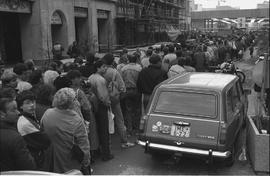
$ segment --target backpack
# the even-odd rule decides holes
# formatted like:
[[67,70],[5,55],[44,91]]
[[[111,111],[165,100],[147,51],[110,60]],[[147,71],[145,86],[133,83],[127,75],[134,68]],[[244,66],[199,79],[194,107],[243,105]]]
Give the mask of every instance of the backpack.
[[114,72],[112,80],[108,85],[108,89],[110,98],[112,104],[114,103],[118,103],[120,99],[120,93],[118,89],[118,85],[116,79],[116,74],[118,73]]

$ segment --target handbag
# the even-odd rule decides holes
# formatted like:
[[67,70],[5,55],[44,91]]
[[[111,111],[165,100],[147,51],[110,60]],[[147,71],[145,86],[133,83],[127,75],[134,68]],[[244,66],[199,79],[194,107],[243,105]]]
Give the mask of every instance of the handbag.
[[114,126],[114,114],[112,112],[111,107],[109,107],[108,112],[108,122],[109,126],[108,124],[109,132],[109,134],[114,134],[115,131]]
[[72,158],[77,160],[78,161],[80,162],[78,163],[82,163],[84,156],[84,154],[80,147],[76,144],[75,143],[74,141],[76,140],[74,138],[76,137],[73,137],[73,145],[71,150],[72,154]]
[[120,99],[120,92],[119,92],[117,83],[116,78],[116,73],[117,75],[116,71],[113,75],[112,81],[108,84],[108,88],[111,102],[114,103],[118,103]]

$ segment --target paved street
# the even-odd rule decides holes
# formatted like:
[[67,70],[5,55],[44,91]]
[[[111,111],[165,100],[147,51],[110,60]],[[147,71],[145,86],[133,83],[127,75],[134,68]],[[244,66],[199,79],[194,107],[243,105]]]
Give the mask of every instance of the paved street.
[[151,174],[160,175],[187,175],[199,174],[206,175],[210,174],[219,175],[253,175],[254,173],[249,162],[248,161],[242,162],[238,161],[231,167],[226,167],[220,162],[215,163],[211,168],[204,161],[199,158],[191,158],[183,157],[177,162],[172,158],[165,160],[161,161],[155,160],[149,155],[144,153],[144,150],[140,145],[130,149],[121,150],[119,145],[120,141],[117,136],[113,136],[113,143],[112,150],[116,158],[108,162],[103,162],[98,159],[93,166],[94,170],[94,174],[102,174],[125,175],[146,175],[144,174],[153,175]]
[[[253,175],[255,174],[249,161],[236,161],[232,167],[228,167],[224,166],[222,162],[219,161],[214,163],[213,166],[209,166],[203,159],[199,158],[181,157],[178,161],[172,158],[161,160],[156,160],[149,155],[144,153],[144,149],[140,146],[137,145],[136,147],[129,149],[120,149],[120,137],[116,134],[112,136],[112,151],[115,157],[114,159],[108,162],[103,162],[99,159],[93,164],[94,174],[104,174],[127,175],[142,175],[146,174],[153,175],[151,174],[160,175],[187,175],[199,174],[206,175],[210,174],[219,175]],[[243,70],[247,74],[247,79],[246,84],[243,86],[247,88],[252,88],[251,76],[253,65],[249,58],[248,52],[245,52],[244,58],[242,61],[237,63],[237,66]],[[253,92],[249,97],[249,101],[252,101],[249,104],[249,109],[248,113],[254,113],[253,106],[254,92]],[[130,140],[137,141],[134,137]]]

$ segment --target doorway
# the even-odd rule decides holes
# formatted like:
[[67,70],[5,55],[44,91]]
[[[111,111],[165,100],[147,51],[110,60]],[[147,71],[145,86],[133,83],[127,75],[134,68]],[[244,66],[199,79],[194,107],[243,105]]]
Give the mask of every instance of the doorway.
[[22,57],[21,36],[19,16],[19,15],[15,13],[12,13],[0,12],[0,25],[1,23],[0,30],[0,46],[1,58],[6,64],[10,65],[15,64],[19,62],[22,62]]
[[108,23],[108,19],[98,19],[98,35],[99,47],[99,51],[106,52],[110,51],[109,50],[109,32]]
[[89,47],[90,49],[89,42],[89,36],[88,38],[89,32],[89,25],[88,18],[76,17],[75,18],[75,30],[76,40],[80,50],[80,52],[84,57],[89,51]]
[[67,26],[65,17],[63,13],[59,11],[55,11],[52,16],[51,23],[51,29],[52,45],[57,44],[61,44],[64,49],[67,49],[68,45],[67,38]]

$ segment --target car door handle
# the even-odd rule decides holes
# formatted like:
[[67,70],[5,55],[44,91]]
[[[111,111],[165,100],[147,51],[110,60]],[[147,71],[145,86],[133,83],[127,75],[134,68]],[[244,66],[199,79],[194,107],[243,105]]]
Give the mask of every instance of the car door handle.
[[182,126],[190,126],[190,123],[180,121],[172,123],[175,125]]

